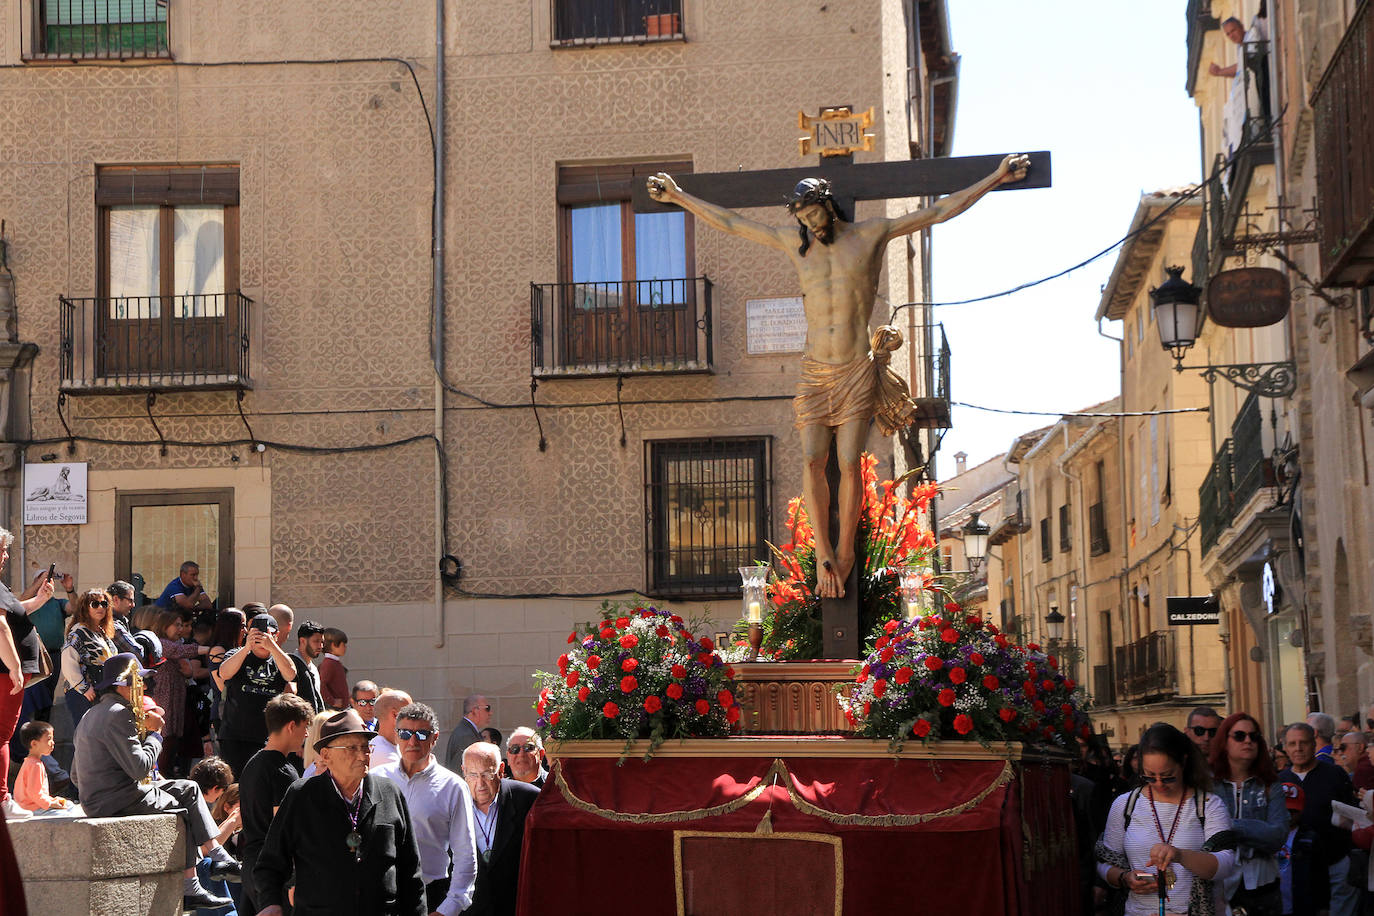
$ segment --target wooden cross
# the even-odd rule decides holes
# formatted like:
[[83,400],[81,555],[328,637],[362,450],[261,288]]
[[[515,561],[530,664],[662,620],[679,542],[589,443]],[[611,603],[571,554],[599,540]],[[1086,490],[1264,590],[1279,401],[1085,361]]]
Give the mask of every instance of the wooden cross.
[[[703,200],[732,209],[759,207],[783,208],[797,183],[805,178],[828,178],[837,205],[848,218],[854,218],[855,201],[940,196],[971,186],[995,171],[1005,155],[995,155],[853,164],[850,156],[825,157],[816,165],[798,168],[673,175],[683,191]],[[858,577],[863,564],[864,549],[861,543],[856,545],[856,562],[845,583],[843,599],[822,599],[823,656],[840,659],[861,657],[863,633],[859,632]],[[995,191],[1043,188],[1051,186],[1051,155],[1046,151],[1029,153],[1031,164],[1024,180],[999,186]],[[827,467],[831,503],[826,521],[832,545],[839,534],[838,491],[839,472],[836,446],[832,439]],[[635,212],[670,212],[678,208],[652,200],[643,181],[632,185],[633,205]]]

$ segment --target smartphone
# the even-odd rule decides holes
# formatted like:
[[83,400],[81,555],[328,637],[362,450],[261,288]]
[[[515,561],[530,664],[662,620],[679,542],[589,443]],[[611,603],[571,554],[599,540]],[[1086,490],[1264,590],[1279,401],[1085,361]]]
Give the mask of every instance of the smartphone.
[[47,581],[51,582],[54,580],[55,570],[55,562],[50,564],[49,570],[47,572]]
[[1149,889],[1152,890],[1157,886],[1158,878],[1157,872],[1153,870],[1143,869],[1138,869],[1133,872],[1133,880],[1136,882],[1145,881],[1149,882]]

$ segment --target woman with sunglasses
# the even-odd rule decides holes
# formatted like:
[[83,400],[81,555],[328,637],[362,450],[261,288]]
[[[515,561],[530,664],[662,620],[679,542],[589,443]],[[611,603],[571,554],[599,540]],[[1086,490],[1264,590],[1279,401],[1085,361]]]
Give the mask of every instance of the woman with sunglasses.
[[1211,779],[1199,750],[1188,737],[1171,725],[1159,722],[1146,731],[1139,742],[1142,786],[1117,798],[1111,808],[1106,829],[1097,845],[1098,874],[1107,885],[1128,891],[1125,916],[1153,916],[1161,911],[1158,877],[1163,876],[1164,913],[1207,916],[1224,911],[1225,903],[1215,889],[1235,868],[1235,853],[1229,849],[1231,818],[1222,799],[1211,790]]
[[1283,912],[1276,855],[1282,848],[1288,835],[1289,819],[1285,794],[1266,746],[1266,741],[1258,721],[1248,713],[1237,711],[1221,722],[1210,760],[1214,778],[1232,819],[1237,838],[1238,871],[1225,882],[1224,891],[1232,906],[1243,906],[1249,916],[1280,916]]
[[103,662],[121,651],[114,644],[115,627],[108,594],[100,589],[86,589],[76,599],[66,641],[61,655],[62,679],[68,686],[65,694],[67,708],[72,718],[74,727],[94,704],[97,695],[92,687],[101,676]]

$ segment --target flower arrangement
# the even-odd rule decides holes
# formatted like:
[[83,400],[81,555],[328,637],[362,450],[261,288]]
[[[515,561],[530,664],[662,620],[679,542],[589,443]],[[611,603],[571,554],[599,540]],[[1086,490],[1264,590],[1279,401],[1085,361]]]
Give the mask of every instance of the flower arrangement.
[[[933,532],[920,526],[938,489],[935,483],[918,484],[909,498],[898,492],[905,478],[879,482],[876,471],[877,458],[868,452],[861,456],[862,498],[858,538],[865,546],[858,578],[859,600],[859,632],[867,634],[867,645],[881,635],[881,626],[904,615],[894,565],[926,559],[936,546]],[[821,652],[820,600],[816,595],[814,530],[800,496],[789,501],[786,525],[792,540],[773,549],[776,570],[767,589],[772,612],[764,617],[763,657],[782,660],[817,658]]]
[[1067,744],[1092,732],[1089,720],[1081,708],[1075,682],[1059,672],[1057,660],[1034,644],[1023,646],[1011,642],[996,626],[949,603],[942,614],[932,614],[909,622],[889,621],[862,666],[857,669],[852,695],[838,698],[847,718],[861,736],[888,739],[896,746],[914,736],[926,742],[939,739],[959,739]]
[[602,619],[568,635],[569,649],[557,659],[558,672],[535,672],[539,689],[536,726],[543,737],[563,740],[625,738],[627,749],[639,737],[651,739],[645,760],[668,738],[727,736],[742,716],[735,698],[734,671],[719,656],[710,637],[692,635],[680,616],[652,607],[623,608],[609,603],[602,606]]

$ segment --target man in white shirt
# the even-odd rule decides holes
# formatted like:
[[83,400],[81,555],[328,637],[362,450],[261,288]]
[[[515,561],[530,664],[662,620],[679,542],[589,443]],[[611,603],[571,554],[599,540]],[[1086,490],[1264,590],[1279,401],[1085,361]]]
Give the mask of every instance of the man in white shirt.
[[412,699],[408,694],[388,687],[377,699],[375,707],[377,737],[371,740],[370,766],[376,767],[397,761],[399,757],[396,729],[397,715],[402,708],[412,704]]
[[[436,713],[424,703],[412,703],[401,709],[395,721],[400,755],[399,760],[375,769],[376,773],[392,780],[398,785],[407,801],[419,847],[428,911],[443,916],[456,916],[471,904],[477,869],[477,858],[471,793],[463,778],[439,764],[433,754],[439,733]],[[452,872],[448,871],[452,854]]]

